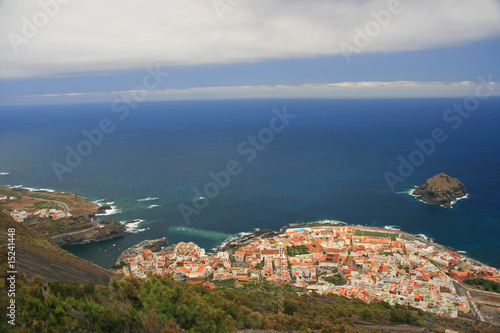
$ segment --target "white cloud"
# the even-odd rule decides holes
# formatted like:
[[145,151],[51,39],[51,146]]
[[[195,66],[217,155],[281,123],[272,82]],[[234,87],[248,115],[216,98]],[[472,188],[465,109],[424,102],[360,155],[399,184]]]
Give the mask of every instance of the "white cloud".
[[[40,3],[69,2],[52,8],[53,15],[43,27],[38,28],[17,47],[18,53],[14,52],[10,39],[23,35],[23,26],[38,19],[39,25],[43,25],[43,12],[38,0],[4,0],[0,5],[0,78],[63,75],[79,72],[121,70],[155,64],[166,66],[177,65],[240,62],[296,57],[310,57],[341,54],[340,43],[345,42],[354,45],[355,27],[364,30],[368,22],[375,20],[371,12],[388,9],[387,1],[371,0],[360,1],[322,0],[301,1],[297,0],[243,0],[220,18],[213,5],[217,1],[224,3],[238,3],[237,1],[217,0],[117,0],[96,1],[41,0]],[[453,45],[500,35],[500,10],[497,0],[400,0],[402,11],[398,14],[392,14],[390,24],[373,37],[368,46],[360,48],[360,52],[386,52],[432,48],[438,46]]]
[[[464,81],[456,82],[436,82],[394,81],[388,82],[378,81],[364,82],[314,83],[309,83],[296,86],[290,85],[228,86],[198,87],[183,89],[171,89],[147,91],[143,90],[135,90],[104,92],[54,94],[13,96],[3,100],[2,104],[52,103],[63,102],[110,102],[116,99],[120,100],[125,96],[146,96],[145,100],[149,101],[166,100],[192,100],[215,99],[241,99],[264,98],[405,98],[434,97],[459,97],[474,96],[479,82]],[[488,85],[488,95],[500,96],[500,83],[491,81]],[[483,86],[481,93],[487,92]]]

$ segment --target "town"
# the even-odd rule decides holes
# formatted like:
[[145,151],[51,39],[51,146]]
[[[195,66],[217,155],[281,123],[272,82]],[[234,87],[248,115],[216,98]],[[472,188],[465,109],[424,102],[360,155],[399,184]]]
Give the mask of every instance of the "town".
[[480,316],[467,291],[460,289],[461,281],[476,277],[498,281],[500,277],[497,269],[472,260],[456,252],[413,235],[398,231],[343,225],[321,225],[301,228],[288,227],[268,237],[249,237],[236,248],[227,246],[216,253],[208,253],[196,244],[182,242],[154,252],[148,247],[149,241],[144,241],[125,251],[117,261],[116,271],[120,274],[144,279],[154,274],[163,276],[170,275],[181,281],[195,279],[206,281],[205,286],[215,289],[214,281],[233,280],[237,283],[255,282],[284,283],[291,284],[299,291],[312,293],[341,295],[350,298],[357,298],[366,302],[379,301],[410,306],[435,314],[454,318],[458,316],[459,311]]
[[[67,208],[65,208],[62,203],[55,204],[50,202],[48,206],[62,206],[63,206],[63,210],[58,209],[54,208],[37,208],[37,206],[47,206],[44,202],[38,202],[30,207],[24,207],[27,209],[3,209],[2,212],[12,217],[15,221],[20,223],[24,222],[29,217],[52,218],[53,221],[61,219],[71,216]],[[0,203],[6,203],[10,201],[18,201],[17,197],[0,196]]]

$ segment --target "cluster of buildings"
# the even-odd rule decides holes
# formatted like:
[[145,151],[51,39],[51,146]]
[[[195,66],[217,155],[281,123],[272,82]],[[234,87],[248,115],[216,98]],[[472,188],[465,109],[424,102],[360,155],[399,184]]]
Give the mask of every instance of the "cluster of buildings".
[[25,211],[27,210],[21,210],[19,211],[15,209],[10,211],[4,209],[2,212],[9,215],[16,221],[20,223],[24,222],[28,217],[33,216],[44,218],[51,218],[54,220],[58,220],[72,215],[69,213],[65,213],[64,211],[55,209],[40,209]]
[[[57,220],[71,216],[71,214],[59,209],[51,209],[47,208],[43,209],[32,209],[28,206],[24,207],[17,207],[14,209],[3,209],[2,212],[10,216],[17,222],[21,223],[25,221],[29,217],[52,218],[53,220]],[[12,196],[10,197],[1,195],[0,198],[0,202],[17,200],[18,198]]]
[[207,253],[195,244],[182,242],[167,251],[153,252],[147,249],[129,251],[122,260],[126,265],[118,271],[124,275],[131,275],[141,278],[154,274],[164,275],[171,274],[179,278],[208,278],[213,281],[222,280],[233,280],[242,282],[267,280],[272,283],[290,283],[302,291],[307,290],[325,294],[329,293],[358,298],[366,302],[379,300],[394,304],[410,305],[435,314],[456,317],[459,311],[468,312],[470,307],[467,297],[456,294],[454,283],[455,279],[461,280],[465,273],[466,278],[480,276],[498,280],[499,272],[495,268],[468,262],[466,257],[454,252],[435,247],[415,237],[403,236],[400,232],[351,226],[319,226],[306,228],[288,228],[284,233],[265,238],[259,237],[251,238],[234,251]]
[[[171,274],[188,278],[203,278],[209,276],[213,269],[210,264],[216,264],[213,255],[208,256],[203,249],[193,243],[187,243],[181,242],[176,245],[174,251],[167,251],[154,252],[146,248],[142,249],[136,246],[126,251],[121,259],[126,265],[116,271],[126,276],[132,275],[143,279],[153,274],[162,275]],[[229,262],[229,256],[226,252],[226,258]]]

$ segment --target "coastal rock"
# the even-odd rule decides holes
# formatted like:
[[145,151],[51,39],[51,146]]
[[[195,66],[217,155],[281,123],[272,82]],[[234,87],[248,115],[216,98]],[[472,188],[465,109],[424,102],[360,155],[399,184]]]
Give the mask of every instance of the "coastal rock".
[[168,245],[168,241],[166,237],[163,237],[163,238],[150,242],[146,247],[145,245],[144,249],[149,249],[153,252],[159,252],[164,246]]
[[464,184],[457,179],[449,176],[444,173],[440,173],[426,180],[418,187],[413,190],[412,194],[426,203],[433,205],[438,205],[447,208],[451,208],[453,204],[456,200],[464,197],[467,193]]
[[105,214],[107,210],[111,210],[113,208],[109,205],[102,205],[104,206],[99,206],[97,210],[93,215],[94,216],[96,214]]
[[94,228],[90,230],[86,230],[81,232],[71,233],[67,234],[63,236],[62,240],[58,240],[54,239],[59,245],[80,244],[84,243],[102,241],[124,236],[130,233],[126,231],[125,226],[118,222],[110,220],[106,220],[99,222],[105,227],[98,228]]

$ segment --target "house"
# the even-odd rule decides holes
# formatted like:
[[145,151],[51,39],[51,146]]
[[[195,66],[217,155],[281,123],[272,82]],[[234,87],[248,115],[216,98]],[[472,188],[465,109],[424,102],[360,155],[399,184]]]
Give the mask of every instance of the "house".
[[210,270],[210,267],[204,264],[197,268],[189,274],[189,277],[194,278],[203,277],[209,274]]
[[270,258],[279,258],[279,250],[277,249],[263,249],[265,250],[261,250],[261,257],[265,258],[263,259]]
[[183,242],[179,242],[181,243],[178,243],[174,250],[179,256],[186,256],[190,255],[194,253],[203,256],[205,251],[202,249],[197,245],[192,242],[187,243]]
[[205,282],[207,283],[203,284],[203,287],[210,289],[216,289],[216,285],[210,282]]
[[243,262],[246,254],[244,251],[236,251],[234,255],[234,257],[235,261],[239,262]]
[[323,250],[321,245],[319,243],[313,242],[312,243],[306,244],[306,246],[309,252],[312,253],[322,253]]
[[327,254],[321,257],[322,258],[318,260],[318,265],[320,268],[337,267],[339,266],[339,254],[335,253],[336,254],[331,253],[327,253]]
[[177,268],[177,272],[185,276],[187,276],[190,272],[191,271],[184,266]]
[[483,276],[482,278],[486,280],[494,281],[495,282],[500,283],[500,276]]
[[473,272],[469,270],[465,270],[461,271],[457,270],[451,270],[450,272],[451,276],[455,278],[460,281],[465,281],[463,280],[474,278],[478,276]]
[[248,276],[238,275],[237,278],[239,282],[248,282],[249,280]]
[[143,258],[146,260],[151,260],[153,258],[153,254],[151,250],[149,249],[144,249],[142,252]]

